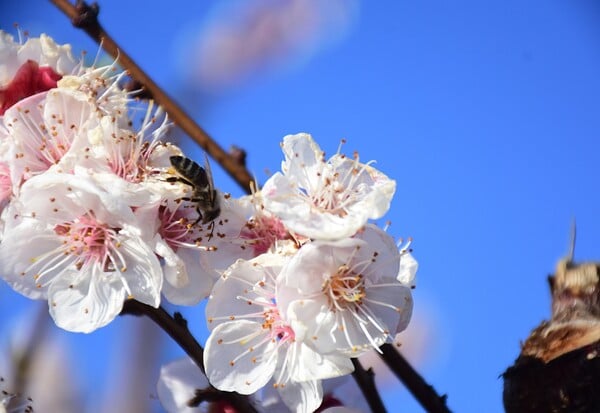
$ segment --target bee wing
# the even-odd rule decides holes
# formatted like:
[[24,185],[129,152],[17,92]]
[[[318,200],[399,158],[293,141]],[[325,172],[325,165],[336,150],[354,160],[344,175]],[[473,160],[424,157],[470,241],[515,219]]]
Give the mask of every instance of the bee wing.
[[205,163],[204,168],[206,172],[207,185],[211,204],[214,203],[214,198],[216,197],[216,193],[214,189],[214,183],[210,166],[209,160],[207,155],[205,152]]

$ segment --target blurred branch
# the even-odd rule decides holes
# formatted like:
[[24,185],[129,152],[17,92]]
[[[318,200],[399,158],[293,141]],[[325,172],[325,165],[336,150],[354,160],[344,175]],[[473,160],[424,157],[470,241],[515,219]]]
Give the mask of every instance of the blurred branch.
[[[195,363],[204,374],[205,372],[203,361],[203,348],[196,340],[187,327],[187,321],[177,312],[172,318],[162,307],[154,308],[150,306],[134,300],[126,300],[121,315],[127,314],[137,316],[147,316],[172,338],[186,353]],[[233,392],[221,392],[222,398],[234,407],[237,411],[245,413],[258,413],[247,397]]]
[[[13,377],[11,381],[13,385],[12,391],[16,394],[24,395],[34,373],[31,368],[35,358],[39,356],[39,352],[43,350],[42,345],[49,331],[50,324],[49,322],[50,318],[47,310],[47,306],[43,305],[38,306],[32,328],[28,334],[23,347],[15,350],[11,349],[11,360],[14,366]],[[7,411],[13,411],[12,408],[16,408],[22,401],[18,398],[13,398],[8,401]]]
[[236,182],[248,193],[250,192],[250,183],[252,179],[250,174],[245,167],[235,156],[231,156],[222,148],[176,103],[155,83],[107,33],[100,24],[98,20],[99,6],[95,2],[91,6],[80,0],[74,5],[67,0],[49,0],[71,20],[74,26],[83,30],[126,69],[129,74],[135,81],[143,86],[145,92],[149,92],[152,97],[168,114],[170,118],[211,156],[215,161],[219,163]]
[[379,348],[383,351],[380,355],[387,365],[417,400],[426,411],[432,413],[451,413],[446,404],[446,395],[439,396],[433,387],[425,382],[425,381],[397,350],[390,344],[385,344]]

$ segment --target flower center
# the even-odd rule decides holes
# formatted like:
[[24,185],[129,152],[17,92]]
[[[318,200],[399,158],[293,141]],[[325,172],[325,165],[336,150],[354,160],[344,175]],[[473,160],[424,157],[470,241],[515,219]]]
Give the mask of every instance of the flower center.
[[118,238],[119,228],[112,228],[105,224],[99,222],[90,214],[86,214],[71,222],[58,225],[54,228],[55,233],[63,238],[64,255],[73,255],[81,258],[75,264],[78,269],[90,264],[100,264],[103,271],[119,271],[124,272],[126,268],[125,260],[118,250],[121,244]]
[[320,171],[317,174],[320,180],[317,190],[313,191],[304,191],[305,195],[309,194],[312,204],[321,211],[344,217],[348,214],[348,208],[360,200],[364,195],[364,185],[360,183],[364,179],[364,175],[367,166],[359,163],[358,153],[355,153],[353,159],[349,159],[344,155],[338,153],[339,159],[336,166],[322,160]]
[[200,241],[199,239],[191,239],[191,231],[193,231],[194,227],[183,211],[179,208],[172,210],[165,206],[159,206],[159,214],[160,225],[158,231],[161,236],[170,247],[176,252],[178,248],[184,246],[199,245]]
[[247,221],[240,234],[241,239],[248,240],[244,243],[247,245],[251,245],[256,256],[267,252],[277,240],[282,240],[289,239],[290,235],[287,230],[279,219],[263,216],[257,216]]
[[326,295],[329,301],[330,307],[333,311],[337,310],[341,310],[361,304],[363,298],[366,295],[363,275],[355,273],[351,271],[347,264],[342,264],[337,270],[324,284],[322,290]]
[[264,320],[262,324],[262,328],[266,330],[270,330],[270,336],[280,344],[287,342],[293,342],[295,339],[295,334],[292,328],[288,325],[282,321],[278,310],[275,307],[265,310],[263,314]]
[[339,173],[335,173],[323,178],[321,190],[316,192],[312,197],[312,202],[315,207],[324,212],[328,212],[342,217],[346,216],[347,212],[345,208],[345,201],[350,197],[343,184],[339,182]]

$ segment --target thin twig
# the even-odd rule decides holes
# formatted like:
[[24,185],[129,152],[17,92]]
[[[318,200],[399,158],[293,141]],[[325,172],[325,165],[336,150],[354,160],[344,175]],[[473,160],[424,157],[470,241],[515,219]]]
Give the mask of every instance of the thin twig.
[[252,177],[245,167],[235,157],[230,155],[222,148],[172,99],[143,71],[103,28],[97,18],[99,8],[96,2],[89,7],[84,1],[77,1],[76,5],[71,4],[68,0],[49,0],[69,18],[75,26],[83,30],[126,69],[130,76],[142,85],[159,105],[163,107],[173,121],[177,125],[193,139],[218,163],[227,171],[227,173],[249,194]]
[[[145,316],[149,318],[171,337],[186,353],[195,363],[204,374],[203,354],[204,350],[191,333],[187,326],[187,322],[179,313],[175,313],[174,317],[170,316],[162,307],[154,308],[150,306],[134,300],[126,300],[121,315],[127,314],[138,316]],[[256,408],[252,405],[247,397],[234,392],[225,392],[221,391],[222,399],[226,401],[239,412],[248,413],[257,413]]]
[[385,344],[379,348],[383,351],[380,355],[387,365],[407,388],[427,412],[432,413],[449,413],[451,412],[446,405],[446,395],[439,396],[433,387],[425,382],[425,381],[404,358],[391,344]]
[[[46,305],[39,305],[36,314],[33,326],[26,338],[24,345],[11,351],[11,356],[14,366],[11,391],[15,394],[22,395],[26,393],[27,388],[37,373],[32,370],[34,361],[44,350],[45,341],[49,333],[50,319]],[[8,400],[7,411],[16,411],[18,405],[22,404],[22,398],[16,397]]]
[[375,385],[374,374],[371,368],[365,370],[364,368],[356,358],[351,359],[354,366],[354,371],[352,374],[357,384],[361,390],[373,413],[385,413],[386,409]]

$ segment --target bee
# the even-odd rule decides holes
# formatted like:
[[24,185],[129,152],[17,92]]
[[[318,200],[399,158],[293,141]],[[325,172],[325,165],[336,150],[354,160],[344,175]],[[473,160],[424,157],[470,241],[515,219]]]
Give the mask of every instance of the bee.
[[215,189],[209,164],[207,158],[204,168],[200,166],[194,161],[188,158],[181,156],[171,156],[169,159],[172,166],[178,176],[167,178],[167,182],[180,182],[192,187],[192,192],[190,197],[185,197],[180,199],[194,203],[198,218],[193,224],[194,226],[199,222],[206,224],[215,220],[220,214],[221,210],[219,200]]

